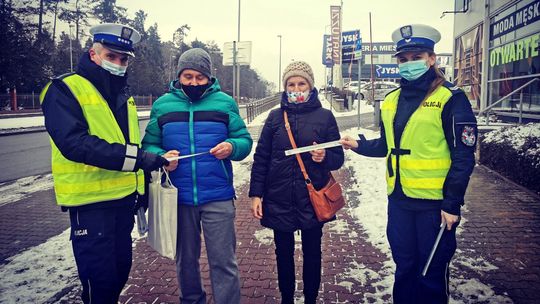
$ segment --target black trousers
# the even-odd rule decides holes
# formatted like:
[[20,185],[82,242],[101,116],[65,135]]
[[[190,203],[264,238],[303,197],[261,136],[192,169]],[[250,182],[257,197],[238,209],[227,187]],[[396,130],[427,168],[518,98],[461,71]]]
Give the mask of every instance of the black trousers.
[[[301,230],[302,247],[303,257],[303,279],[305,303],[315,303],[319,290],[321,278],[321,251],[322,226],[307,230]],[[294,232],[283,232],[274,230],[274,240],[276,248],[275,252],[276,254],[278,274],[278,281],[279,289],[282,295],[282,303],[293,303],[295,288],[294,241]]]
[[71,234],[72,246],[80,280],[82,284],[82,299],[84,303],[117,303],[120,294],[128,278],[132,262],[132,245],[131,232],[134,226],[133,205],[119,207],[90,209],[78,208],[70,208]]
[[387,235],[391,250],[393,259],[396,265],[395,278],[393,289],[393,304],[438,304],[449,303],[449,264],[456,250],[456,225],[449,231],[445,230],[427,272],[425,277],[421,275],[439,231],[441,220],[441,209],[419,211],[413,211],[402,208],[399,202],[390,200],[388,207],[388,214]]

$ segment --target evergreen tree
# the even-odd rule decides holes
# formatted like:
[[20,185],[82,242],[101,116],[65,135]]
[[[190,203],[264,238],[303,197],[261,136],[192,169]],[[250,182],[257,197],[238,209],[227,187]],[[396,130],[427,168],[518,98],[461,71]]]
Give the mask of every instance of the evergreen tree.
[[126,8],[118,6],[116,3],[116,0],[98,0],[95,4],[93,8],[93,13],[95,17],[99,19],[103,23],[127,23],[128,20],[126,16]]

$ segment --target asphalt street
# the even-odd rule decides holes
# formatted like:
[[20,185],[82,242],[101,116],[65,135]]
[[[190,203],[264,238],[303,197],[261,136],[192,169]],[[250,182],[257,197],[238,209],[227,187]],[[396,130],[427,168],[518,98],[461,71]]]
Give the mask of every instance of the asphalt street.
[[[48,134],[44,131],[41,132],[27,133],[0,136],[0,159],[3,159],[0,163],[0,183],[12,181],[24,177],[51,173],[51,153]],[[357,127],[358,123],[357,116],[350,116],[346,117],[337,117],[338,124],[341,130]],[[372,113],[361,114],[362,127],[364,127],[372,125]],[[249,128],[254,140],[257,140],[260,132],[260,127]],[[149,120],[140,120],[141,136],[144,136],[144,131]]]

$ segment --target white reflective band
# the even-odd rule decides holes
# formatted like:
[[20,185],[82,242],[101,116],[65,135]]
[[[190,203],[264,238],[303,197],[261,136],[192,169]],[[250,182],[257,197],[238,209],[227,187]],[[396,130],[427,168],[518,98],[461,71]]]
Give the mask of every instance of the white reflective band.
[[127,172],[131,172],[134,170],[136,162],[138,150],[138,147],[134,145],[128,145],[130,144],[126,145],[126,156],[123,164],[122,171]]
[[179,160],[182,159],[194,157],[196,156],[210,153],[208,150],[207,152],[203,152],[192,154],[187,155],[183,155],[175,157],[165,158],[169,161]]
[[322,149],[330,148],[334,147],[341,146],[339,140],[335,140],[337,141],[334,141],[308,146],[303,147],[294,149],[287,150],[285,151],[285,155],[287,156],[295,154],[303,153],[315,150]]
[[134,158],[126,157],[124,160],[123,166],[121,171],[127,172],[131,172],[134,170],[136,162],[136,159]]
[[130,144],[126,145],[126,157],[128,157],[137,158],[138,148],[138,147],[134,145],[128,145]]

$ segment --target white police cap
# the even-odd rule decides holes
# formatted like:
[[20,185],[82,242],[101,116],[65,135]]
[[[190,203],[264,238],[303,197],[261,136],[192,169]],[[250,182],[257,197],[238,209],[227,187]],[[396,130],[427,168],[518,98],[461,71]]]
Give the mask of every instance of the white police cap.
[[396,52],[395,56],[403,52],[414,51],[434,51],[434,47],[435,43],[439,42],[441,38],[440,32],[434,28],[430,26],[422,24],[411,24],[400,27],[392,33],[392,39],[394,43],[396,43]]
[[136,30],[129,26],[120,24],[109,23],[105,23],[94,26],[90,29],[90,34],[93,34],[93,41],[101,43],[107,48],[113,51],[126,54],[135,58],[133,46],[141,40],[141,35]]

